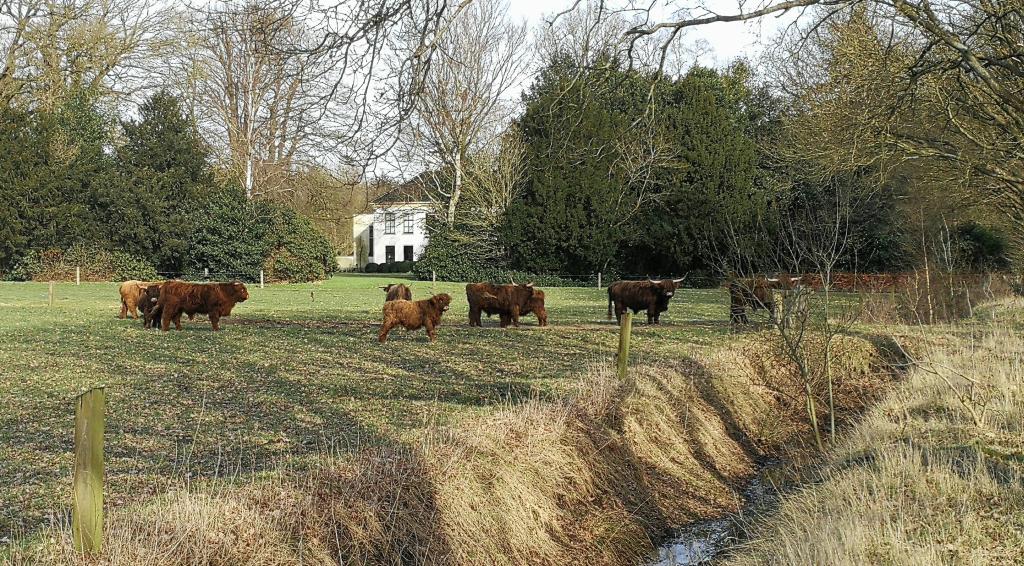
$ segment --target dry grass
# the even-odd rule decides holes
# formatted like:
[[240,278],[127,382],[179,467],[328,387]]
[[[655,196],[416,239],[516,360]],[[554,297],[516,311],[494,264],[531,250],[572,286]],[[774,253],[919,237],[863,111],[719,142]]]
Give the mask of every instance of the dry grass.
[[[738,489],[756,472],[756,461],[806,433],[806,422],[780,404],[776,393],[760,385],[749,351],[765,338],[751,334],[733,350],[694,356],[674,365],[634,367],[632,381],[620,384],[605,368],[592,368],[576,394],[560,402],[530,401],[466,420],[451,428],[432,429],[410,445],[372,448],[339,458],[324,457],[317,465],[299,472],[286,470],[241,485],[174,492],[146,503],[115,510],[107,526],[108,546],[96,563],[116,565],[339,564],[630,564],[644,558],[672,526],[738,509]],[[69,550],[66,528],[54,528],[44,543],[14,550],[13,561],[28,564],[72,564],[81,562]],[[881,377],[869,373],[877,354],[864,340],[852,339],[842,370],[860,376],[843,383],[852,384]]]
[[785,497],[778,511],[751,526],[753,541],[731,558],[729,564],[1024,564],[1024,366],[1024,337],[1021,332],[1021,305],[1006,301],[987,314],[994,317],[984,323],[974,321],[958,329],[914,330],[915,334],[900,336],[902,344],[929,343],[928,354],[901,385],[872,407],[823,465],[811,484],[795,494]]

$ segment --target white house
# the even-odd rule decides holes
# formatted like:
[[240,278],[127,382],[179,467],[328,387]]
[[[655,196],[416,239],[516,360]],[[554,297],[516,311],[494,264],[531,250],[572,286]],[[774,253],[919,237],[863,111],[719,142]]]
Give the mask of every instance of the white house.
[[368,263],[392,263],[400,261],[416,261],[421,256],[429,239],[426,228],[426,219],[432,208],[432,204],[419,183],[412,182],[401,185],[371,202],[372,211],[353,216],[353,229],[354,255],[356,267],[362,268]]

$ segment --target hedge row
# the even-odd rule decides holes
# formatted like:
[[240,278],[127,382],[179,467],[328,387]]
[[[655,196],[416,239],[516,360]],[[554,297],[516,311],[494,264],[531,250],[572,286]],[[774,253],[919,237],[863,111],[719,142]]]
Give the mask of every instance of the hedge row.
[[413,271],[417,262],[411,261],[400,261],[402,262],[383,263],[379,264],[371,262],[365,265],[363,269],[365,273],[408,273]]

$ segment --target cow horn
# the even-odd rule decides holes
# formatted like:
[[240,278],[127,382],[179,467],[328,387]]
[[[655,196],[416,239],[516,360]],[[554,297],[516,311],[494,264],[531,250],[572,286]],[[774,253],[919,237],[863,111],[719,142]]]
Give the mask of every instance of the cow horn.
[[677,279],[673,279],[673,282],[678,284],[679,283],[683,282],[688,276],[688,273],[681,278]]
[[531,289],[534,285],[534,282],[530,282],[525,285],[527,287],[531,287]]
[[509,277],[510,281],[512,285],[516,285],[514,278],[510,272]]

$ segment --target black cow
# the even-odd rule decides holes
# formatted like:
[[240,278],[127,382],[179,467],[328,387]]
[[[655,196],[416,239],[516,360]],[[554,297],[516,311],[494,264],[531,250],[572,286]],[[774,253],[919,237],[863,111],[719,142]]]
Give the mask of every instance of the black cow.
[[642,310],[647,310],[647,324],[659,324],[660,313],[668,310],[668,303],[685,277],[678,279],[650,280],[644,281],[617,281],[608,286],[608,305],[607,318],[611,318],[614,307],[616,322],[621,323],[621,317],[629,308],[635,314]]

